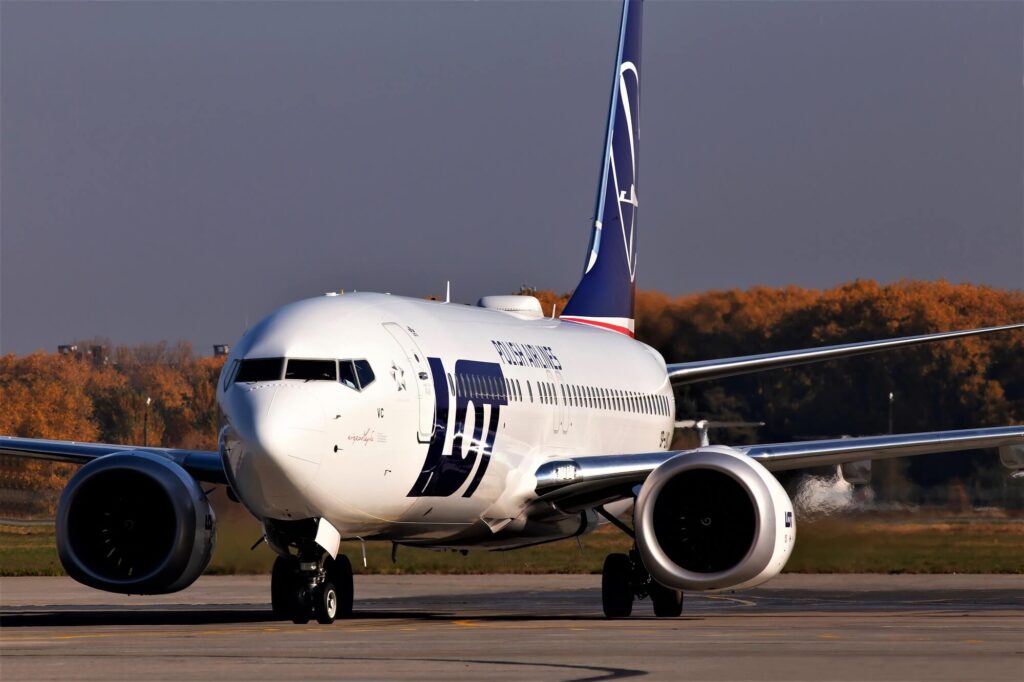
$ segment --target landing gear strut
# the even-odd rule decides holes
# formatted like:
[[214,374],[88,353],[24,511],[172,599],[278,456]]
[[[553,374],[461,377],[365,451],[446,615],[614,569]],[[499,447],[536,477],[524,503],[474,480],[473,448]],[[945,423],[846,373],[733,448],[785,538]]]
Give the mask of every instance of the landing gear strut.
[[604,614],[610,618],[624,618],[631,615],[634,600],[650,597],[654,608],[655,615],[659,617],[678,617],[682,611],[683,596],[682,592],[662,586],[651,578],[634,547],[628,554],[618,553],[608,555],[605,560],[602,573],[602,602]]
[[604,614],[610,618],[625,618],[631,614],[633,601],[650,596],[656,617],[677,617],[682,613],[683,593],[663,586],[652,579],[645,567],[636,548],[634,530],[609,512],[602,506],[596,506],[595,511],[617,528],[634,540],[634,545],[628,554],[618,553],[608,555],[605,560],[602,573],[602,601]]
[[348,618],[352,615],[353,585],[351,564],[345,555],[338,555],[336,560],[321,551],[319,557],[290,555],[276,557],[271,578],[271,594],[272,608],[276,618],[289,619],[298,624],[308,623],[312,616],[321,624],[330,624],[337,618]]

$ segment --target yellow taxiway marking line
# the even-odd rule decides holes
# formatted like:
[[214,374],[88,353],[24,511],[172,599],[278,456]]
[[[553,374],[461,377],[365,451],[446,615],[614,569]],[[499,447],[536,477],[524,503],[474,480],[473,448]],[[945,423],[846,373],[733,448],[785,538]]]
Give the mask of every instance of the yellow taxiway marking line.
[[818,639],[831,640],[837,640],[842,639],[840,635],[832,633],[822,633],[817,635]]

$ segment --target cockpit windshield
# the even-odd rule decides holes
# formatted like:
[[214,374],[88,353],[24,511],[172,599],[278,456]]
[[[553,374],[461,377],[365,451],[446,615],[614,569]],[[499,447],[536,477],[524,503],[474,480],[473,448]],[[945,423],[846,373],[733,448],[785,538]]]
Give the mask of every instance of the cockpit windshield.
[[351,360],[317,359],[256,358],[237,361],[237,371],[233,377],[228,373],[225,379],[225,388],[232,383],[249,383],[285,380],[310,381],[336,381],[360,392],[376,379],[368,361],[364,359]]
[[284,362],[284,358],[256,358],[242,360],[234,379],[235,383],[247,383],[269,381],[276,381],[281,379]]
[[292,380],[317,381],[335,381],[337,377],[337,364],[335,360],[305,359],[288,359],[284,378]]

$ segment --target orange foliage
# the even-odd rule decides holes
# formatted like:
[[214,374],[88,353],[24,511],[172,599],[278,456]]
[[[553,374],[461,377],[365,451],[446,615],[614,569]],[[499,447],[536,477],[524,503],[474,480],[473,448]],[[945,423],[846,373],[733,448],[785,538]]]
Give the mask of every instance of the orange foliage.
[[[115,348],[111,364],[98,364],[69,355],[37,353],[21,357],[10,355],[0,356],[0,434],[24,437],[105,442],[201,449],[215,449],[220,417],[215,398],[216,383],[224,358],[194,358],[187,343],[172,347],[163,344],[132,347]],[[39,491],[38,505],[32,505],[21,495],[15,513],[26,506],[52,510],[56,492],[60,490],[75,467],[10,457],[0,457],[0,489]],[[146,397],[153,399],[147,409]]]

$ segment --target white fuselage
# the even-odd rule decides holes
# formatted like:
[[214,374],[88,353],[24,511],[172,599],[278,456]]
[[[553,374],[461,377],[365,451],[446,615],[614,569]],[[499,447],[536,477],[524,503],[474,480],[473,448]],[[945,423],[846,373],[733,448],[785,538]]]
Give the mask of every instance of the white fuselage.
[[[280,308],[247,332],[226,362],[217,395],[229,422],[220,446],[233,489],[250,511],[260,519],[293,520],[324,517],[345,537],[377,538],[441,546],[510,546],[568,535],[582,531],[556,510],[530,508],[536,498],[534,472],[542,462],[578,455],[624,454],[667,450],[672,436],[674,404],[663,358],[653,349],[620,333],[555,319],[528,319],[500,311],[386,295],[358,293],[307,299]],[[373,380],[352,386],[341,381],[274,378],[249,382],[233,381],[241,361],[260,358],[366,361],[373,371]]]

